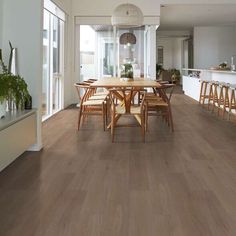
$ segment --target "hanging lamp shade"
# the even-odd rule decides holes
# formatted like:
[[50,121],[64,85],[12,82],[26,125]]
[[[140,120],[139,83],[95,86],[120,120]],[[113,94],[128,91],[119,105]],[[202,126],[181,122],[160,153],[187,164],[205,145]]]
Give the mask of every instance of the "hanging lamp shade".
[[121,45],[132,44],[136,44],[136,38],[134,34],[132,33],[123,33],[120,37],[120,43]]
[[132,4],[122,4],[118,6],[117,6],[113,12],[111,20],[113,26],[121,27],[125,28],[136,27],[142,26],[143,22],[143,14],[141,10],[136,6]]

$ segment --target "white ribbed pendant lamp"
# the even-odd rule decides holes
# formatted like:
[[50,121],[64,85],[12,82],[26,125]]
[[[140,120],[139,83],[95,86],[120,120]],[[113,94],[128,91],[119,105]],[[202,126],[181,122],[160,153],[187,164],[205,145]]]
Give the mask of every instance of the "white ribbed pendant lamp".
[[116,7],[114,11],[113,12],[111,20],[113,26],[121,27],[126,28],[134,27],[138,27],[143,25],[143,14],[141,10],[136,6],[132,4],[128,4],[128,3],[126,4],[122,4]]

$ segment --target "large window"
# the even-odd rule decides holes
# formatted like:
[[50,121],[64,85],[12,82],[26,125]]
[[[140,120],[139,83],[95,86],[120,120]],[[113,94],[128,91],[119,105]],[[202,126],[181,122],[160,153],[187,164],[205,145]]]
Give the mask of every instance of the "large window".
[[59,9],[49,0],[45,0],[44,8],[44,17],[43,40],[43,77],[42,100],[42,116],[44,120],[51,116],[57,112],[62,109],[63,80],[64,68],[64,28],[65,14]]

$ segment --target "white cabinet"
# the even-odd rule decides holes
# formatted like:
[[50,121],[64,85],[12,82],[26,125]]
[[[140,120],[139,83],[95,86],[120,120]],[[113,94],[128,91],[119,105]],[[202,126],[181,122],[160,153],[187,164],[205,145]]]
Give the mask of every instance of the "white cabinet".
[[0,120],[0,171],[1,171],[23,153],[31,146],[36,143],[36,110],[30,110],[32,111],[27,111],[7,113],[5,118]]
[[185,76],[183,76],[183,90],[185,94],[186,95],[192,98],[197,101],[199,100],[200,92],[200,85],[201,87],[200,79],[195,77]]

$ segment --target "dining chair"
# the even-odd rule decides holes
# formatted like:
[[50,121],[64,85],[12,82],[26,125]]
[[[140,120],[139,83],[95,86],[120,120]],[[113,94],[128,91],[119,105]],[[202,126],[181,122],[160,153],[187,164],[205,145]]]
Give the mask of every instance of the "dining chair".
[[[136,118],[141,128],[142,139],[144,143],[145,141],[145,108],[144,104],[145,94],[144,94],[142,102],[139,104],[134,104],[133,101],[133,97],[141,90],[139,90],[132,88],[114,88],[109,90],[110,103],[111,121],[111,132],[112,142],[114,142],[115,130],[117,126],[117,122],[119,118],[120,117],[124,115],[133,116]],[[127,125],[126,125],[123,127],[131,127]]]
[[105,128],[107,121],[107,95],[97,95],[95,89],[90,87],[91,86],[87,83],[83,82],[84,83],[75,83],[74,85],[77,91],[78,95],[80,99],[80,106],[78,120],[78,130],[80,129],[81,121],[84,121],[84,118],[90,115],[97,115],[102,116],[103,122],[103,128],[105,132]]
[[[98,88],[92,88],[94,89],[94,93],[93,96],[103,96],[107,97],[109,93],[108,91],[103,91],[105,90],[99,91],[96,89]],[[82,82],[85,83],[89,85],[90,85],[97,81],[96,79],[89,79]]]
[[[175,86],[174,84],[162,84],[160,87],[156,88],[156,94],[148,96],[145,97],[146,112],[146,116],[145,119],[146,123],[145,126],[147,131],[148,125],[148,117],[151,116],[162,116],[166,120],[168,124],[171,128],[172,132],[174,131],[174,127],[172,113],[171,104],[171,100],[172,96]],[[168,94],[167,93],[168,88],[170,90]]]

